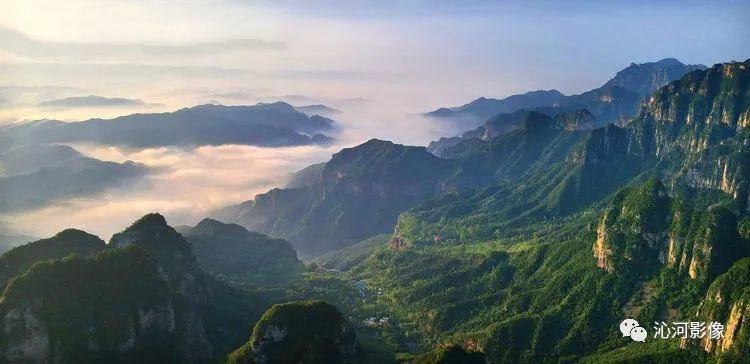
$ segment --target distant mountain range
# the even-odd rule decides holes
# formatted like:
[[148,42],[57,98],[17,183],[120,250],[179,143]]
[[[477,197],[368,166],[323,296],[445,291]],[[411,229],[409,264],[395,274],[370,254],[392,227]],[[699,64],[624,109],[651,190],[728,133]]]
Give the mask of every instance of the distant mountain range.
[[532,91],[522,94],[512,95],[502,99],[498,99],[481,97],[464,105],[456,107],[441,108],[424,114],[426,116],[438,118],[459,118],[464,117],[484,120],[498,114],[505,113],[511,113],[523,109],[529,109],[552,106],[557,104],[566,96],[557,90],[542,90]]
[[[658,61],[639,64],[634,63],[622,70],[600,87],[577,95],[566,96],[555,90],[538,90],[501,99],[486,98],[482,97],[462,106],[443,108],[423,114],[428,117],[454,121],[469,128],[487,122],[477,130],[468,133],[470,137],[477,135],[491,137],[520,125],[522,118],[512,116],[521,111],[533,110],[545,113],[553,117],[560,112],[574,112],[581,109],[587,109],[592,115],[595,121],[595,126],[602,126],[607,124],[626,120],[635,115],[641,102],[656,89],[694,70],[706,69],[704,65],[685,65],[672,57]],[[501,114],[510,114],[507,118]],[[492,131],[486,134],[485,129]]]
[[311,105],[296,106],[294,108],[297,110],[310,116],[317,115],[329,117],[341,113],[341,110],[336,109],[322,104],[315,104]]
[[84,156],[70,146],[47,144],[30,144],[16,147],[0,153],[0,192],[0,212],[9,212],[26,210],[44,206],[52,202],[68,198],[94,195],[110,188],[119,186],[145,176],[151,171],[144,165],[130,161],[122,163],[104,161]]
[[0,127],[0,140],[5,146],[22,144],[47,143],[91,142],[100,144],[136,147],[147,147],[170,146],[191,147],[205,145],[240,144],[272,147],[329,143],[331,138],[321,133],[333,131],[335,125],[332,120],[316,115],[308,116],[286,103],[278,102],[267,104],[261,103],[251,106],[202,105],[183,109],[173,112],[145,114],[134,114],[107,120],[94,119],[78,122],[66,122],[51,120],[43,120],[13,124]]
[[147,105],[145,102],[139,99],[117,98],[112,98],[95,95],[90,95],[86,96],[81,96],[69,97],[45,101],[35,104],[39,107],[55,109],[65,109],[85,107],[130,107]]

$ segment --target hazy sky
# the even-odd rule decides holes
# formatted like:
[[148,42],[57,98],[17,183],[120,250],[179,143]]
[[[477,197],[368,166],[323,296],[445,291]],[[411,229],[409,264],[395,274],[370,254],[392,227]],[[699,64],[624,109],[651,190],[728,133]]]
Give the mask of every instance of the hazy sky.
[[[107,236],[116,228],[94,223],[94,215],[122,225],[151,210],[169,210],[175,223],[195,222],[203,211],[227,203],[240,201],[268,188],[273,178],[312,162],[323,161],[339,148],[377,137],[410,144],[426,144],[429,140],[454,132],[422,120],[416,114],[443,106],[459,105],[480,96],[499,97],[530,90],[555,88],[568,95],[597,87],[631,62],[641,63],[673,56],[686,63],[712,63],[750,58],[750,4],[746,1],[637,1],[494,2],[486,1],[224,1],[146,0],[110,1],[0,0],[0,122],[42,118],[74,120],[146,111],[165,111],[207,102],[242,104],[283,99],[298,105],[323,102],[345,111],[336,120],[346,127],[336,146],[329,148],[300,148],[272,149],[232,147],[238,158],[226,163],[212,163],[228,149],[122,151],[90,146],[85,152],[108,161],[129,158],[146,163],[166,165],[171,169],[135,195],[134,190],[114,191],[95,200],[71,202],[76,215],[47,210],[0,219],[27,232],[47,234],[73,224]],[[117,102],[93,107],[62,107],[52,100],[90,95],[121,99]],[[186,161],[187,170],[167,162]],[[168,201],[162,198],[166,186],[171,186]]]
[[584,2],[580,1],[550,2],[428,1],[191,1],[1,0],[0,15],[0,64],[3,84],[17,86],[60,86],[80,88],[75,94],[91,92],[112,97],[129,97],[173,107],[212,99],[212,94],[234,94],[235,100],[218,101],[246,102],[277,95],[298,94],[325,100],[361,97],[418,112],[444,105],[459,104],[480,96],[503,96],[532,89],[556,88],[567,94],[593,89],[631,62],[645,62],[673,56],[687,63],[708,64],[748,57],[750,46],[749,6],[747,1],[663,1]]

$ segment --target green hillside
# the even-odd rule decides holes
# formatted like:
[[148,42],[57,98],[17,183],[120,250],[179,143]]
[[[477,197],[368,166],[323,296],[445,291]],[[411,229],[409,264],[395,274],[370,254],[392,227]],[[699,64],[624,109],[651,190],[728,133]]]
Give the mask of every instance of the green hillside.
[[287,241],[280,239],[274,239],[262,234],[250,232],[237,224],[226,224],[210,219],[204,219],[199,224],[182,234],[191,245],[191,249],[197,258],[200,266],[208,272],[235,282],[249,283],[260,286],[279,286],[298,279],[305,266],[298,260],[296,252]]

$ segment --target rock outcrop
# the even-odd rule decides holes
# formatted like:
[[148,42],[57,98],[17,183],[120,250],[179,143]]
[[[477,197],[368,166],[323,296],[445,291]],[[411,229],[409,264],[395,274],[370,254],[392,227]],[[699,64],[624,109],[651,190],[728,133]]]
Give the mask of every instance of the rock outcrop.
[[353,363],[358,357],[358,347],[355,332],[335,306],[321,301],[305,301],[273,305],[255,325],[251,338],[247,343],[229,355],[227,362],[231,364],[250,363],[256,364],[277,363]]
[[597,262],[597,266],[609,272],[619,271],[638,272],[646,272],[660,265],[671,267],[695,280],[707,281],[726,271],[735,260],[747,254],[750,246],[747,241],[739,236],[736,219],[732,213],[722,208],[716,208],[709,211],[695,211],[668,196],[666,187],[657,179],[652,179],[638,187],[631,187],[619,192],[599,219],[596,231],[597,237],[593,247],[593,254]]
[[598,166],[599,171],[607,168],[628,171],[630,177],[645,170],[655,168],[663,175],[666,185],[673,189],[685,188],[721,191],[732,197],[741,210],[747,210],[750,199],[748,180],[750,176],[750,152],[745,122],[750,114],[750,61],[718,64],[709,69],[695,71],[657,90],[643,105],[635,118],[623,127],[609,126],[591,131],[588,137],[565,160],[576,164]]
[[610,80],[604,86],[615,86],[624,88],[638,92],[645,95],[649,95],[659,88],[674,80],[678,79],[687,73],[697,70],[704,70],[706,67],[702,65],[686,65],[673,58],[668,58],[655,62],[650,62],[641,64],[631,63],[631,65],[620,71]]
[[568,113],[564,112],[558,113],[555,117],[555,123],[556,127],[569,131],[582,131],[594,129],[596,125],[596,121],[593,115],[587,109],[581,109]]

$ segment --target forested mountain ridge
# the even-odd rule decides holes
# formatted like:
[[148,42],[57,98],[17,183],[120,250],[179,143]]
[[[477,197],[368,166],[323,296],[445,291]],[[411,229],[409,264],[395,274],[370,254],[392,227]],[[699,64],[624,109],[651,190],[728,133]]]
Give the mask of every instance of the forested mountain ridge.
[[226,224],[209,218],[203,220],[197,225],[182,233],[188,242],[201,267],[208,272],[234,282],[243,282],[261,286],[280,286],[299,278],[304,266],[297,258],[297,254],[289,242],[279,239],[273,239],[262,234],[251,232],[236,224]]
[[[434,202],[425,202],[430,208],[418,208],[400,217],[405,223],[416,217],[421,226],[429,221],[441,222],[434,228],[447,230],[446,234],[459,235],[444,227],[446,220],[470,219],[476,209],[468,206],[478,206],[497,217],[492,224],[475,228],[484,232],[491,231],[495,220],[503,227],[515,212],[511,207],[523,203],[525,215],[531,215],[536,220],[571,212],[606,196],[642,172],[655,173],[663,177],[670,191],[687,198],[698,197],[704,208],[709,201],[719,202],[728,197],[736,213],[744,213],[747,205],[745,143],[747,120],[750,114],[749,61],[714,65],[711,69],[695,71],[656,91],[634,119],[623,127],[611,125],[586,132],[559,163],[551,163],[545,168],[528,174],[515,184],[490,187],[473,195],[442,196],[444,209],[451,204],[451,211],[470,211],[466,212],[438,212]],[[463,145],[486,145],[494,140],[483,142],[465,141],[452,147],[454,155]],[[397,230],[403,232],[411,230],[412,225],[406,224]],[[423,232],[420,236],[431,236],[438,231]]]
[[215,360],[241,344],[246,338],[246,331],[261,314],[268,303],[255,293],[234,288],[206,274],[198,264],[188,243],[158,214],[148,214],[114,236],[107,245],[96,237],[77,230],[66,230],[54,237],[15,248],[2,256],[4,272],[12,268],[12,278],[0,298],[0,319],[5,329],[0,331],[0,361],[9,362],[27,361],[42,362],[124,362],[143,361],[196,363]]
[[[532,362],[546,355],[574,358],[593,347],[610,355],[589,358],[594,361],[616,358],[632,360],[663,360],[682,357],[691,362],[707,360],[702,351],[722,360],[741,357],[745,342],[733,338],[747,337],[749,328],[744,322],[743,284],[730,287],[723,276],[743,273],[750,246],[745,232],[747,223],[746,128],[750,108],[750,61],[717,64],[710,69],[694,71],[656,91],[631,122],[622,127],[612,125],[587,132],[562,160],[549,164],[545,170],[533,171],[513,183],[432,199],[400,215],[389,250],[376,253],[353,271],[388,287],[390,305],[402,320],[409,316],[432,341],[436,337],[478,341],[491,362]],[[666,341],[659,351],[657,341],[642,349],[616,340],[610,332],[624,317],[633,316],[644,322],[693,317],[697,309],[697,318],[715,318],[731,329],[733,339],[717,342],[706,339],[694,345],[689,341]],[[489,329],[482,328],[488,315],[502,317]],[[413,270],[418,261],[432,261],[429,271]],[[449,300],[430,288],[440,286],[451,291]],[[509,347],[500,339],[512,334],[515,340]],[[416,285],[403,277],[424,277]],[[540,304],[543,296],[545,302],[557,302],[553,308]],[[611,193],[623,186],[632,186],[611,197]],[[733,298],[724,305],[717,296]],[[462,286],[460,276],[474,283]],[[393,272],[381,279],[376,272]],[[417,312],[432,312],[427,318]],[[441,268],[453,273],[438,274]],[[591,327],[596,321],[607,325]]]
[[439,192],[441,188],[439,181],[455,171],[455,165],[450,161],[442,160],[425,151],[423,147],[410,147],[373,139],[357,147],[345,149],[334,155],[321,171],[319,181],[302,187],[272,190],[249,201],[219,213],[219,219],[238,223],[256,231],[289,240],[302,255],[311,257],[361,240],[391,230],[398,213]]
[[36,262],[63,258],[71,254],[76,254],[83,257],[89,256],[97,253],[105,248],[105,242],[98,237],[76,229],[67,229],[50,238],[40,240],[15,247],[6,252],[0,256],[0,290],[4,289],[10,279],[21,274],[27,270]]
[[[673,101],[680,104],[690,118],[704,118],[695,127],[704,130],[716,113],[726,113],[723,117],[744,120],[742,98],[746,90],[741,70],[732,78],[720,79],[724,69],[745,67],[743,63],[716,65],[708,70],[694,72],[657,91],[628,125],[591,129],[590,114],[585,109],[551,118],[542,113],[526,112],[522,128],[496,138],[463,140],[446,150],[447,159],[439,160],[427,157],[426,153],[383,142],[372,141],[336,154],[314,178],[317,182],[290,189],[277,189],[228,211],[221,218],[242,224],[254,230],[290,240],[303,255],[311,256],[342,247],[370,236],[387,232],[397,214],[436,195],[445,212],[424,208],[410,214],[434,214],[442,226],[448,209],[452,220],[479,208],[494,217],[491,223],[475,228],[485,232],[571,213],[612,193],[630,179],[659,165],[658,171],[676,179],[679,172],[688,183],[675,184],[679,193],[695,193],[696,173],[718,174],[724,171],[697,169],[687,164],[696,161],[712,166],[705,156],[682,159],[684,142],[670,136],[681,126],[667,127],[661,116],[675,111],[662,110],[658,105]],[[730,135],[718,126],[710,126],[726,140],[722,145],[704,144],[725,155],[717,164],[734,166],[741,155],[727,150]],[[704,178],[700,181],[733,190],[739,188],[729,183]],[[669,157],[678,161],[670,164],[661,155],[667,146],[675,149]],[[435,229],[453,237],[465,233],[440,226]],[[439,231],[424,231],[421,238],[432,236]],[[693,121],[677,120],[674,125],[686,125]],[[701,107],[705,108],[706,116],[697,115]],[[719,82],[723,85],[708,89],[709,85]],[[668,144],[657,147],[653,140]],[[698,91],[704,83],[705,95]],[[359,219],[363,213],[373,218]],[[727,169],[728,177],[737,172]],[[426,206],[434,206],[436,202],[426,202]],[[304,245],[319,245],[312,249]],[[409,221],[409,213],[402,220]]]

